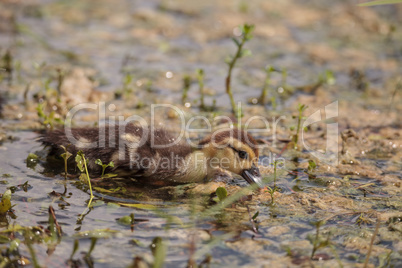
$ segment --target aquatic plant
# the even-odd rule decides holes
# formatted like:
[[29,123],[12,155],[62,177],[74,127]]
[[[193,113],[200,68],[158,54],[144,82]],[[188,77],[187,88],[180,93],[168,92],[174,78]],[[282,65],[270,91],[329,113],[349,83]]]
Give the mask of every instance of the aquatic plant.
[[118,90],[115,91],[115,97],[117,98],[121,98],[123,95],[125,98],[129,98],[134,91],[132,84],[134,77],[132,74],[128,73],[127,73],[123,76],[122,81],[122,88]]
[[24,234],[24,240],[25,244],[28,249],[29,253],[30,253],[32,262],[34,267],[37,268],[39,268],[43,266],[39,265],[35,251],[32,245],[33,243],[33,236],[31,236],[30,232],[26,231]]
[[322,240],[320,237],[320,227],[325,224],[325,221],[319,221],[311,223],[316,227],[316,232],[314,238],[310,238],[311,243],[312,241],[313,247],[312,252],[310,257],[312,260],[315,254],[318,249],[323,248],[330,245],[329,236],[328,236],[326,240]]
[[104,173],[106,168],[109,167],[114,167],[114,165],[113,161],[112,161],[107,164],[103,164],[101,160],[100,159],[96,159],[98,160],[95,160],[95,164],[100,165],[102,168],[102,172],[101,177],[104,177]]
[[74,239],[73,248],[72,252],[68,260],[67,261],[67,265],[69,265],[71,267],[75,267],[79,266],[78,264],[80,263],[79,260],[74,260],[73,258],[75,254],[79,248],[79,241],[78,239]]
[[252,226],[252,229],[254,233],[258,234],[257,218],[259,214],[259,211],[257,211],[252,217],[251,214],[250,209],[248,205],[246,205],[247,210],[249,215],[249,220]]
[[9,210],[10,210],[12,206],[11,205],[11,190],[6,190],[2,197],[0,204],[0,214],[4,214]]
[[310,173],[314,172],[312,171],[315,170],[317,166],[315,162],[316,161],[309,159],[311,160],[308,160],[309,165],[308,168],[308,172]]
[[288,75],[287,70],[286,68],[282,68],[281,77],[281,86],[284,90],[287,86],[287,79]]
[[65,73],[61,68],[57,68],[56,70],[57,74],[57,84],[56,89],[60,98],[61,95],[61,88],[65,77]]
[[292,138],[293,144],[294,149],[297,150],[298,148],[299,135],[301,126],[301,121],[303,118],[303,112],[309,107],[303,104],[299,104],[298,107],[298,111],[297,124],[296,133],[294,134]]
[[402,77],[399,77],[398,81],[397,82],[394,90],[392,94],[391,101],[387,112],[388,114],[391,110],[394,102],[394,99],[396,95],[398,90],[402,91]]
[[190,88],[191,84],[191,76],[187,75],[186,74],[183,78],[183,85],[182,98],[181,100],[183,105],[186,105],[188,97],[188,92]]
[[85,254],[84,259],[84,260],[88,266],[89,267],[94,267],[94,263],[92,259],[91,255],[96,245],[96,243],[98,239],[97,237],[91,237],[91,242],[90,247],[87,253]]
[[274,205],[275,203],[274,195],[275,193],[278,189],[276,185],[277,177],[277,165],[279,161],[277,160],[275,161],[274,162],[274,184],[272,188],[268,186],[266,186],[267,188],[266,192],[268,192],[270,194],[271,198],[271,205]]
[[204,110],[206,109],[204,101],[204,79],[205,75],[204,74],[204,70],[202,69],[197,69],[196,72],[196,76],[198,83],[199,87],[200,99],[200,107],[199,105],[200,110]]
[[117,222],[122,225],[127,225],[132,227],[133,229],[135,220],[134,213],[129,214],[131,215],[127,215],[117,219]]
[[[67,178],[68,173],[67,169],[68,159],[73,155],[69,152],[68,152],[66,147],[62,145],[60,146],[64,151],[64,153],[60,155],[64,160],[65,174],[65,178]],[[68,145],[67,146],[68,148]]]
[[[13,56],[10,50],[8,49],[2,57],[2,64],[1,68],[4,70],[7,75],[7,77],[8,85],[10,86],[12,82],[13,70]],[[2,80],[1,78],[0,81]]]
[[53,207],[51,206],[50,205],[48,209],[49,215],[48,221],[49,223],[49,228],[51,235],[53,241],[60,239],[62,235],[62,230],[56,218],[55,212]]
[[38,162],[39,162],[39,158],[36,154],[32,153],[29,153],[27,157],[26,162],[27,167],[32,168],[30,169],[34,169]]
[[46,113],[45,110],[45,102],[41,102],[43,103],[38,103],[37,108],[36,106],[37,114],[38,116],[42,125],[46,128],[48,128],[53,129],[56,124],[63,125],[64,123],[64,121],[56,115],[55,111],[51,111],[50,113]]
[[163,267],[167,251],[167,247],[163,241],[164,240],[160,237],[155,237],[152,242],[150,246],[150,248],[154,257],[154,262],[152,267],[156,268],[160,268]]
[[240,38],[241,39],[231,38],[237,47],[237,51],[233,57],[229,57],[226,61],[228,65],[228,73],[225,82],[226,88],[226,92],[229,96],[232,109],[232,113],[235,115],[240,115],[241,113],[240,109],[236,105],[234,100],[233,93],[231,87],[231,83],[232,71],[238,59],[251,54],[251,51],[247,49],[243,49],[244,44],[248,41],[252,39],[252,33],[254,29],[254,25],[245,24],[239,27],[241,33]]
[[[258,103],[262,105],[265,105],[266,101],[266,97],[267,97],[270,86],[271,78],[271,73],[277,70],[272,66],[266,66],[266,67],[264,70],[266,74],[265,80],[264,81],[264,85],[260,96],[258,99]],[[274,98],[274,96],[271,97]]]
[[223,187],[218,187],[216,190],[216,194],[220,202],[224,202],[223,201],[227,196],[228,195],[227,190]]
[[88,160],[85,157],[84,153],[80,150],[77,154],[75,158],[75,160],[77,164],[77,166],[81,172],[85,172],[88,183],[90,190],[90,199],[88,203],[88,208],[90,207],[92,200],[94,196],[92,190],[92,188],[90,178],[88,172],[87,164]]

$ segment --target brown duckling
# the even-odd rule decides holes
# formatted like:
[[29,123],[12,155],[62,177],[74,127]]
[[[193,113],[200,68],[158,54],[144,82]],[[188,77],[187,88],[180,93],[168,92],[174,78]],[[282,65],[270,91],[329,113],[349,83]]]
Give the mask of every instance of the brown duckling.
[[[68,146],[68,151],[74,155],[81,149],[89,160],[88,165],[89,172],[93,174],[100,174],[102,168],[94,162],[98,158],[104,163],[114,162],[114,168],[108,168],[110,172],[115,173],[122,177],[131,177],[148,184],[163,185],[210,181],[223,171],[228,171],[241,176],[250,184],[256,183],[259,187],[263,187],[261,175],[257,166],[258,158],[257,142],[247,132],[237,129],[225,129],[217,130],[194,146],[192,146],[183,139],[177,141],[171,133],[163,129],[151,129],[128,123],[125,127],[117,126],[106,126],[103,130],[99,128],[71,128],[67,136],[64,130],[55,130],[44,134],[41,138],[42,143],[51,147],[50,153],[58,156],[65,151],[59,146]],[[71,157],[72,162],[75,157]]]

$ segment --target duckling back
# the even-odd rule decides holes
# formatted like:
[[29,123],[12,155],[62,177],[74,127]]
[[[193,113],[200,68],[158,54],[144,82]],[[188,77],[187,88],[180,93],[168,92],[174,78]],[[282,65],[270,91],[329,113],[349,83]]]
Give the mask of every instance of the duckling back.
[[49,154],[59,156],[64,153],[64,149],[60,146],[65,146],[69,152],[73,154],[69,161],[74,161],[75,156],[81,149],[88,160],[88,165],[89,173],[97,175],[101,173],[101,166],[94,163],[98,158],[104,163],[114,162],[114,168],[109,168],[110,172],[118,174],[121,177],[127,177],[142,178],[143,181],[153,184],[163,184],[163,181],[175,178],[181,173],[185,164],[185,160],[192,152],[192,148],[187,143],[180,141],[176,141],[174,135],[163,129],[155,129],[145,128],[133,124],[129,124],[123,127],[118,125],[95,128],[76,128],[64,130],[60,129],[48,132],[41,136],[40,141],[45,145],[51,148]]

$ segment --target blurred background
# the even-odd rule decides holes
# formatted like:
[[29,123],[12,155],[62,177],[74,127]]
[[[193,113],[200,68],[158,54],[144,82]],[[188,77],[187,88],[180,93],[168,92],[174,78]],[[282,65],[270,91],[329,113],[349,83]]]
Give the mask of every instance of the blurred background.
[[[165,262],[167,267],[193,267],[194,262],[222,266],[245,266],[289,267],[300,264],[354,267],[355,263],[363,266],[369,247],[373,246],[371,262],[380,267],[401,267],[402,259],[401,226],[402,92],[402,4],[368,7],[356,6],[363,1],[281,0],[196,1],[192,0],[141,1],[105,0],[0,0],[0,161],[1,193],[13,188],[14,216],[0,216],[3,248],[0,260],[6,255],[16,263],[26,256],[33,262],[32,251],[27,247],[33,240],[39,264],[51,267],[76,267],[91,260],[98,266],[141,267],[154,264],[155,244],[162,239],[168,243]],[[142,190],[122,183],[98,180],[95,190],[94,207],[85,214],[88,198],[88,186],[77,178],[64,179],[47,161],[45,148],[37,141],[39,131],[63,126],[65,116],[70,109],[80,103],[107,103],[106,116],[138,114],[149,119],[151,104],[168,103],[183,109],[186,119],[201,114],[212,120],[221,114],[234,119],[225,86],[229,65],[238,48],[232,38],[241,39],[241,24],[254,24],[253,36],[243,47],[251,52],[237,60],[232,73],[233,100],[242,103],[244,116],[239,120],[243,123],[254,115],[261,115],[272,123],[282,115],[276,135],[282,141],[275,143],[267,136],[256,136],[266,147],[260,155],[278,154],[286,159],[286,167],[278,173],[278,188],[275,207],[267,191],[250,194],[249,207],[240,202],[225,210],[213,211],[217,198],[214,194],[217,186],[227,187],[229,195],[245,186],[236,179],[228,183],[218,182],[209,186],[198,185]],[[293,149],[289,144],[294,139],[297,122],[337,100],[339,107],[338,118],[316,123],[307,130],[306,140],[314,149],[326,149],[326,123],[339,123],[339,166],[331,166],[314,159],[307,152]],[[53,205],[63,230],[63,239],[54,244],[44,230],[36,240],[21,236],[21,230],[31,235],[32,225],[48,226],[48,205]],[[172,111],[157,114],[159,125],[177,132],[180,118]],[[99,125],[98,111],[86,110],[74,117],[74,125]],[[19,254],[9,254],[14,232],[10,226],[23,226],[16,235],[22,242]],[[318,242],[329,238],[316,259],[311,260]],[[75,238],[80,242],[80,252],[70,258]],[[91,258],[85,257],[92,243],[100,238]],[[213,213],[204,217],[193,216],[212,207]],[[131,213],[135,214],[135,232],[130,227]],[[313,239],[321,225],[322,240]],[[253,122],[253,127],[266,128],[261,122]],[[128,225],[116,220],[128,216]],[[328,222],[324,225],[317,224],[324,219]],[[376,230],[377,219],[382,225]],[[327,262],[311,262],[319,259]]]

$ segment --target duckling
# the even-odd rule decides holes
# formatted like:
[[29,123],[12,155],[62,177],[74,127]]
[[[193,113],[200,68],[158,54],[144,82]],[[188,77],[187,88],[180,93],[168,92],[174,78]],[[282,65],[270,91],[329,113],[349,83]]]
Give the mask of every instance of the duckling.
[[49,153],[58,156],[64,152],[60,145],[66,146],[69,152],[75,156],[80,149],[89,160],[88,165],[89,172],[93,174],[100,174],[102,168],[94,162],[99,158],[104,164],[113,161],[115,167],[109,168],[111,173],[115,173],[122,177],[131,177],[150,185],[168,185],[210,181],[223,171],[227,171],[241,176],[250,184],[256,183],[259,187],[263,187],[262,180],[258,166],[258,156],[257,143],[252,136],[245,131],[237,129],[223,129],[215,131],[194,146],[191,145],[183,139],[178,140],[170,133],[163,129],[155,129],[147,128],[133,124],[128,124],[124,127],[117,126],[106,126],[103,133],[99,128],[73,128],[68,136],[64,130],[54,130],[43,135],[40,139],[43,144],[51,148]]

